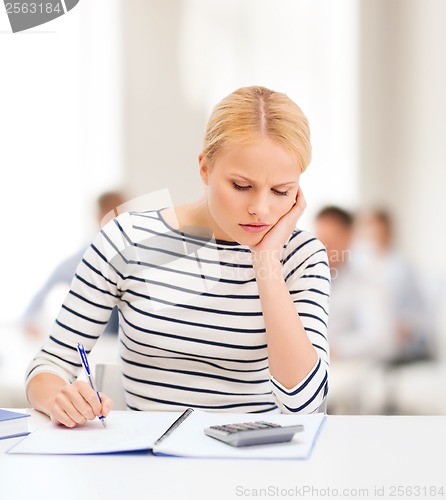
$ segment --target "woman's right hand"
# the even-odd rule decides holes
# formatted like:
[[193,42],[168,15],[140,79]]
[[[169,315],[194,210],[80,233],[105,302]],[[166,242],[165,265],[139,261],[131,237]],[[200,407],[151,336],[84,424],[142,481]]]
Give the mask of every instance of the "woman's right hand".
[[112,399],[100,392],[101,401],[99,401],[96,393],[87,382],[81,381],[76,382],[62,386],[50,403],[48,408],[50,418],[56,423],[67,427],[72,428],[78,425],[83,425],[89,420],[93,420],[100,416],[107,416],[113,405]]

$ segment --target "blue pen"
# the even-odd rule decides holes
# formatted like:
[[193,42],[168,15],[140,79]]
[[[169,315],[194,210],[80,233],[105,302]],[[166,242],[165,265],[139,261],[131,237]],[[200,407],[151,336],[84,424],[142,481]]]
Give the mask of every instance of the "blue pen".
[[[81,360],[82,363],[84,367],[87,378],[91,387],[96,393],[100,402],[102,403],[99,393],[96,389],[92,379],[91,377],[91,373],[84,346],[80,343],[77,344],[77,349],[79,353]],[[105,429],[105,417],[103,416],[98,417],[101,421]]]

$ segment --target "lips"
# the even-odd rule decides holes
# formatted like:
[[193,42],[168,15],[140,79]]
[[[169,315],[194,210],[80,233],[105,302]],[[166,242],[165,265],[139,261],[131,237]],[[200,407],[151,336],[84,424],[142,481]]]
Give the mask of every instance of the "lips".
[[252,233],[258,233],[264,231],[270,227],[270,225],[265,223],[255,223],[251,224],[240,224],[240,227],[246,231]]

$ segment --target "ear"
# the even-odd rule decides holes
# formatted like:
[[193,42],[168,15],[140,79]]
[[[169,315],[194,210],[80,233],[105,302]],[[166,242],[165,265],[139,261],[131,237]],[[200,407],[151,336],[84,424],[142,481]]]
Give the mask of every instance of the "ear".
[[209,168],[206,160],[204,156],[205,155],[200,154],[198,158],[200,167],[200,175],[205,185],[208,185],[209,172]]

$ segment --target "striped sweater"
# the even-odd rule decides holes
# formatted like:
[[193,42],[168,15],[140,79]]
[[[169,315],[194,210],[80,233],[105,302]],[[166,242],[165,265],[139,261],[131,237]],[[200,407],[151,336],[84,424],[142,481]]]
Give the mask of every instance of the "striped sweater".
[[179,411],[189,407],[211,411],[309,413],[317,411],[327,394],[329,357],[326,331],[330,278],[325,249],[319,241],[307,232],[295,229],[282,251],[283,275],[291,296],[308,336],[318,353],[318,360],[305,379],[291,389],[283,387],[269,372],[265,325],[252,263],[252,255],[248,246],[180,232],[167,224],[158,210],[141,212],[125,212],[108,223],[97,235],[87,250],[78,266],[70,288],[48,338],[28,368],[26,382],[41,372],[52,372],[72,384],[82,368],[75,345],[81,341],[89,353],[102,332],[115,305],[119,308],[119,347],[124,390],[129,409]]

